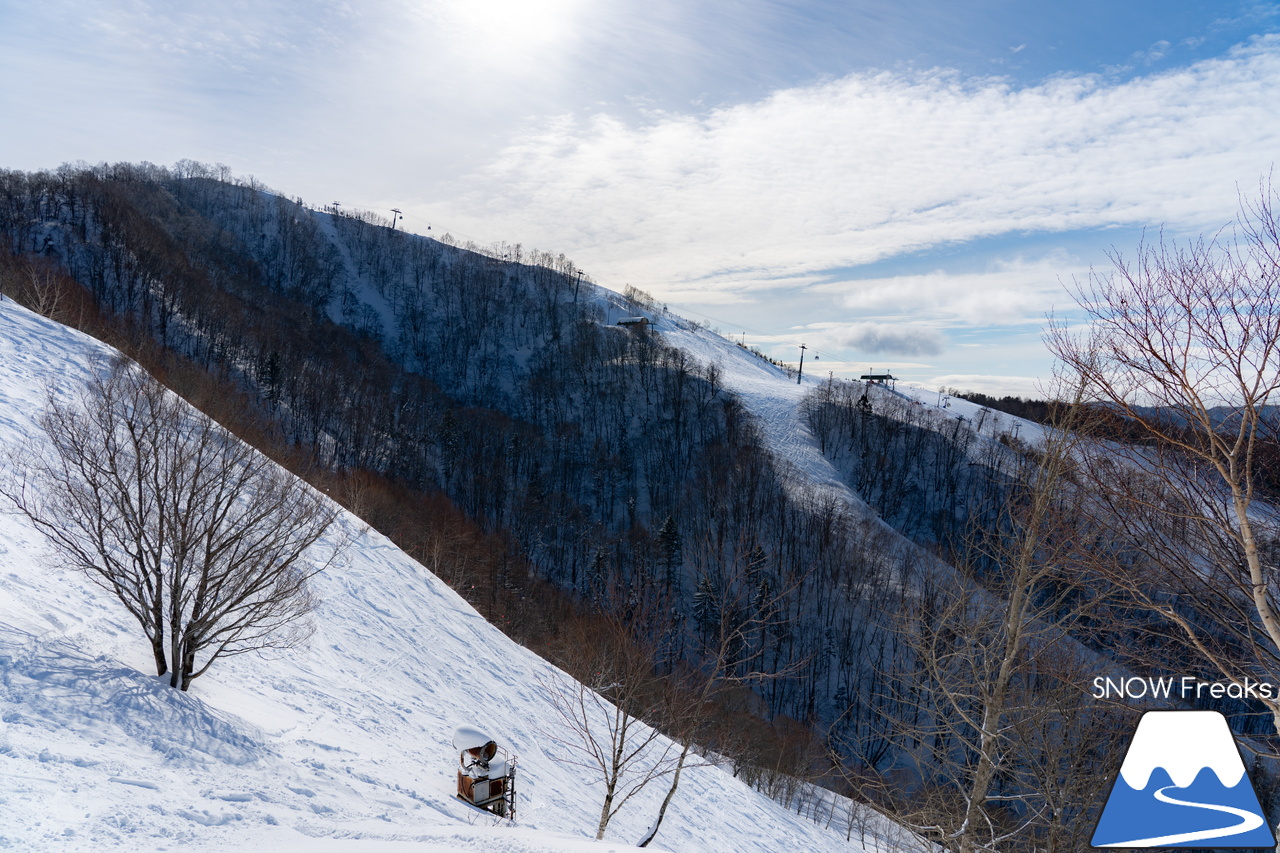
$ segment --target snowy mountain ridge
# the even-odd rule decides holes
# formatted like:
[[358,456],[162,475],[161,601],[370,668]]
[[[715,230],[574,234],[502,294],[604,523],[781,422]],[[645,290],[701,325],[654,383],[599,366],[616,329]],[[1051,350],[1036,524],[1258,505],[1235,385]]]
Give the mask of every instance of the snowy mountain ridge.
[[[602,789],[548,734],[558,725],[541,685],[564,675],[492,627],[451,590],[384,538],[344,513],[340,525],[357,540],[344,565],[317,578],[316,632],[308,648],[268,657],[255,655],[223,661],[183,695],[152,675],[147,649],[127,612],[85,578],[50,566],[48,547],[26,521],[5,513],[0,522],[0,846],[29,850],[222,850],[393,851],[494,850],[514,852],[624,850],[651,822],[664,788],[655,785],[615,817],[604,843],[591,842]],[[908,835],[875,816],[864,846],[847,842],[838,814],[829,829],[787,811],[715,767],[689,767],[655,844],[664,850],[908,850]],[[0,447],[41,440],[36,421],[49,387],[71,390],[85,381],[93,355],[110,355],[110,348],[3,300],[0,314]],[[520,758],[520,822],[515,828],[454,799],[451,730],[467,721],[482,725]]]

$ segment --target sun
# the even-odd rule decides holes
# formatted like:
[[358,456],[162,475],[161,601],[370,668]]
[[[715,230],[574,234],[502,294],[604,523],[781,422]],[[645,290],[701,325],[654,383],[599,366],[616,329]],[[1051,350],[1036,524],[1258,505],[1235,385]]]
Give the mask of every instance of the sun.
[[493,60],[503,57],[524,58],[530,53],[563,46],[577,35],[588,0],[540,0],[536,3],[525,0],[463,0],[448,5],[447,16],[466,42],[467,49],[483,53]]

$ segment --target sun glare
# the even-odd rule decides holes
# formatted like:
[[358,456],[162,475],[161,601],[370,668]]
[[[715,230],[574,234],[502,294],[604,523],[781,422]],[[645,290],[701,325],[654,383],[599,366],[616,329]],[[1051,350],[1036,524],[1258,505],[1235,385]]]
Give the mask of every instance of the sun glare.
[[573,33],[579,12],[588,4],[583,0],[545,0],[535,3],[524,0],[465,0],[450,5],[449,14],[469,43],[468,47],[492,56],[519,55],[529,50],[542,49],[563,44]]

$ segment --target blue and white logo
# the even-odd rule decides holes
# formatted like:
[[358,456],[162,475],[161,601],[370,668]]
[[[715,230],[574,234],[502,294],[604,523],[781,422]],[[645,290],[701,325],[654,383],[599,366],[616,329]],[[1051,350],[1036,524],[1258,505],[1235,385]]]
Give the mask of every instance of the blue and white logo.
[[1189,847],[1202,848],[1275,848],[1276,842],[1264,816],[1225,717],[1217,711],[1147,711],[1141,719],[1093,836],[1091,846],[1105,848]]

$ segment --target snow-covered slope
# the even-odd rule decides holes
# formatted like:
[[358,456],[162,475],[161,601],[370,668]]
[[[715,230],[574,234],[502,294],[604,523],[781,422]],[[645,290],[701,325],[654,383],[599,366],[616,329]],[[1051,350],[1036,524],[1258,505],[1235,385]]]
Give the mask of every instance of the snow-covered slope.
[[[932,552],[907,539],[887,523],[851,488],[831,460],[823,454],[807,420],[802,403],[807,395],[827,381],[827,376],[814,369],[797,382],[796,377],[708,329],[665,311],[646,312],[651,328],[668,344],[682,349],[699,363],[719,365],[721,384],[739,398],[747,410],[755,416],[765,445],[779,462],[795,488],[820,501],[832,500],[845,508],[850,518],[878,525],[918,565],[950,571]],[[1034,445],[1044,441],[1044,428],[1039,424],[990,410],[963,399],[946,399],[934,391],[899,384],[896,390],[873,385],[868,392],[885,402],[894,397],[904,407],[918,407],[923,416],[914,422],[938,430],[947,430],[959,418],[980,437],[970,451],[976,461],[981,455],[981,444],[995,446],[999,436],[1006,433]],[[610,316],[624,315],[630,307],[618,295],[599,287],[592,292],[593,299],[611,303]],[[893,417],[894,406],[877,404],[877,410]]]
[[737,395],[756,417],[766,445],[787,468],[790,473],[808,486],[821,490],[834,490],[850,502],[860,503],[832,465],[821,453],[801,410],[801,401],[821,380],[812,376],[803,376],[801,383],[781,369],[711,331],[669,314],[654,317],[653,327],[669,345],[683,349],[700,363],[720,365],[724,387]]
[[[357,540],[345,564],[317,578],[316,632],[307,648],[270,657],[252,655],[225,660],[181,694],[151,675],[149,653],[125,610],[81,576],[51,566],[44,541],[22,518],[0,513],[0,847],[25,850],[116,850],[403,851],[483,850],[509,853],[629,849],[652,819],[663,790],[649,789],[616,817],[603,844],[591,842],[603,789],[554,739],[558,725],[542,686],[559,672],[491,627],[455,593],[384,539],[345,514],[341,523]],[[824,828],[769,801],[714,767],[688,769],[655,846],[675,851],[861,850],[845,840],[845,826]],[[35,421],[49,387],[70,391],[85,379],[93,355],[107,347],[4,301],[0,302],[0,447],[9,448],[41,437]],[[452,729],[463,722],[478,722],[520,757],[520,821],[516,828],[473,810],[453,798]],[[878,820],[867,837],[867,849],[907,850],[905,836]]]
[[[803,398],[828,379],[817,362],[812,364],[800,380],[716,333],[665,311],[648,313],[651,329],[659,333],[666,343],[684,350],[700,363],[720,365],[723,385],[737,396],[756,417],[768,447],[798,481],[821,492],[833,492],[843,497],[852,508],[866,506],[849,488],[831,462],[823,456],[801,409]],[[1034,444],[1043,440],[1043,426],[1005,413],[995,412],[964,399],[947,397],[923,388],[900,384],[894,390],[874,386],[872,394],[898,397],[924,408],[938,424],[960,418],[981,436],[992,441],[1003,432]],[[602,289],[596,291],[597,298],[615,301],[614,316],[625,309],[616,294]]]

